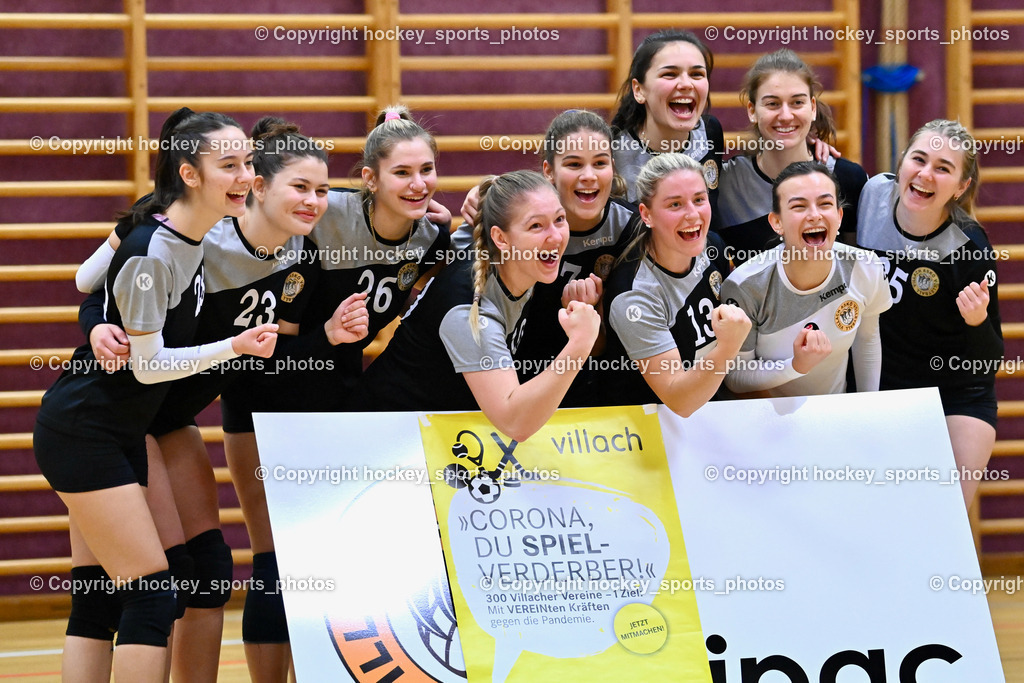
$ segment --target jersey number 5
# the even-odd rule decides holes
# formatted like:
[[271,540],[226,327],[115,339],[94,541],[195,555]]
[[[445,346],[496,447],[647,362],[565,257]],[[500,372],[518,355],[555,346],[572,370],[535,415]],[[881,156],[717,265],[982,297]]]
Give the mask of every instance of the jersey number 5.
[[[883,264],[885,275],[888,280],[894,305],[900,302],[904,289],[903,285],[907,281],[908,273],[898,266],[894,270],[889,259],[881,259]],[[892,275],[890,279],[889,275],[892,269]]]

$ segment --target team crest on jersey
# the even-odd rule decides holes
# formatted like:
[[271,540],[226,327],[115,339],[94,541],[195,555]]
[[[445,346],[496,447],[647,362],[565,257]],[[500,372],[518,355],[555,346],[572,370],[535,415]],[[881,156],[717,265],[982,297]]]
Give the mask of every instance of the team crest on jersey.
[[287,277],[282,289],[281,300],[287,303],[293,302],[295,298],[302,290],[304,286],[304,278],[299,272],[292,272]]
[[722,274],[718,271],[714,271],[710,273],[708,278],[709,284],[716,298],[720,300],[720,291],[722,283]]
[[703,166],[703,175],[706,183],[709,190],[717,189],[719,180],[719,170],[717,165],[714,160],[707,160]]
[[409,262],[399,270],[397,277],[397,285],[401,291],[408,291],[416,282],[419,278],[419,269],[417,264]]
[[910,278],[911,285],[914,291],[919,295],[923,297],[929,297],[935,294],[939,288],[939,277],[935,271],[926,267],[921,267],[914,270]]
[[594,266],[594,273],[603,280],[606,280],[610,273],[614,260],[614,256],[610,254],[603,254],[596,259]]
[[859,306],[856,301],[851,300],[847,300],[837,308],[834,318],[837,328],[844,332],[848,332],[854,328],[857,322],[859,315]]

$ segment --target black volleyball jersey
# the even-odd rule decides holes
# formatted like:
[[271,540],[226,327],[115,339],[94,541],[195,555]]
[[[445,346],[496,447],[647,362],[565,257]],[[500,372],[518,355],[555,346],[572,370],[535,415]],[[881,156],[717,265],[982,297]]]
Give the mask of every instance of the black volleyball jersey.
[[[905,233],[896,223],[895,210],[898,189],[893,174],[879,174],[870,179],[863,189],[858,220],[857,245],[874,251],[882,260],[893,301],[893,307],[880,318],[882,353],[881,390],[927,386],[958,387],[992,383],[1004,351],[999,313],[995,252],[980,225],[966,217],[954,221],[952,217],[924,238]],[[956,301],[960,292],[972,282],[978,283],[988,280],[990,300],[987,319],[977,327],[967,325],[960,313]]]
[[473,275],[472,260],[458,260],[447,267],[427,285],[403,319],[391,342],[361,378],[357,393],[361,409],[388,411],[417,410],[475,410],[480,409],[461,373],[514,368],[512,355],[522,334],[530,291],[519,297],[512,296],[492,269],[480,302],[480,342],[473,339],[469,319],[473,296]]
[[[703,174],[709,191],[709,199],[712,209],[712,226],[718,226],[718,213],[717,206],[725,146],[722,126],[714,116],[704,114],[681,150],[673,150],[687,155],[702,165]],[[627,183],[627,199],[632,202],[639,202],[636,187],[636,180],[643,166],[656,155],[633,132],[623,132],[613,143],[613,157],[616,171]]]
[[563,289],[572,279],[585,279],[593,272],[606,282],[616,259],[636,236],[643,225],[635,206],[613,199],[606,206],[604,216],[599,224],[586,232],[571,232],[568,245],[562,256],[558,278],[552,284],[540,283],[535,285],[530,305],[530,313],[515,358],[539,361],[519,365],[529,371],[520,373],[521,378],[529,378],[543,370],[543,362],[553,359],[569,341],[558,321]]
[[310,235],[319,252],[322,271],[318,288],[303,319],[303,327],[322,326],[333,314],[339,304],[351,294],[367,292],[366,306],[369,315],[368,334],[362,342],[335,346],[334,356],[343,374],[358,375],[362,367],[362,350],[385,327],[398,316],[420,276],[436,264],[445,262],[450,243],[448,230],[433,224],[424,217],[416,221],[407,239],[393,241],[380,238],[373,233],[359,193],[353,190],[331,189],[328,210]]
[[670,272],[659,265],[648,255],[630,257],[613,270],[604,294],[607,332],[606,361],[616,361],[617,372],[608,376],[608,386],[601,389],[610,405],[657,402],[658,398],[647,384],[640,371],[640,364],[651,357],[678,348],[682,368],[649,367],[647,371],[664,373],[688,369],[695,361],[714,349],[717,342],[711,323],[711,313],[719,304],[723,276],[705,251],[695,258],[689,272],[682,274]]
[[206,343],[234,336],[247,329],[283,320],[298,323],[301,319],[320,274],[320,267],[316,246],[307,236],[295,235],[272,253],[253,247],[245,238],[235,218],[225,218],[213,228],[204,240],[206,255],[206,302],[197,333],[197,343]]
[[[203,240],[206,257],[205,300],[195,337],[195,344],[209,343],[236,336],[245,330],[264,324],[283,321],[299,323],[320,273],[316,247],[307,237],[295,235],[273,253],[266,253],[253,247],[244,237],[236,219],[228,217],[215,225]],[[201,373],[173,382],[153,427],[158,435],[187,424],[244,371],[273,372],[272,360],[244,356],[221,364]]]
[[[762,172],[753,156],[744,155],[731,158],[724,164],[717,209],[720,219],[714,223],[727,246],[727,256],[738,266],[777,243],[779,238],[767,219],[772,209],[772,191],[773,181]],[[839,180],[839,189],[845,204],[843,217],[839,231],[840,236],[848,236],[852,239],[856,232],[858,204],[862,189],[867,180],[866,172],[857,163],[831,157],[825,164]]]
[[[165,220],[150,216],[124,236],[109,266],[104,288],[104,319],[123,328],[143,333],[161,332],[165,348],[187,347],[192,344],[204,298],[203,245],[175,231]],[[110,374],[98,366],[90,345],[86,343],[74,351],[72,365],[44,395],[38,417],[40,423],[57,431],[87,438],[113,437],[122,440],[141,438],[168,391],[169,383],[140,384],[129,367]]]

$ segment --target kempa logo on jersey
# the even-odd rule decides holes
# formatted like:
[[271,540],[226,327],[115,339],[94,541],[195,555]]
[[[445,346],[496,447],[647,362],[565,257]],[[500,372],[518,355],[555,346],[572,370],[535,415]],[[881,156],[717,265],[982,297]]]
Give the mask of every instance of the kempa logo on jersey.
[[825,302],[834,296],[842,294],[846,292],[847,288],[847,284],[844,282],[838,286],[819,295],[820,302]]
[[582,244],[583,247],[598,247],[606,244],[610,244],[614,242],[614,238],[611,236],[603,236],[605,237],[583,239]]

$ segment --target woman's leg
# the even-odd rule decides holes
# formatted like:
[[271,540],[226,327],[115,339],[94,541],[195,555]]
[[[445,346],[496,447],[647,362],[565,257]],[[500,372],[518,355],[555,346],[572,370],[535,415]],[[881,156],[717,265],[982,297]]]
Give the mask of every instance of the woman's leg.
[[[970,509],[976,496],[981,477],[981,473],[986,467],[991,455],[996,437],[996,430],[992,425],[978,418],[962,415],[947,415],[946,420],[956,464],[961,473],[961,486],[966,506]],[[962,476],[966,469],[968,476]]]
[[256,478],[255,473],[260,461],[254,433],[226,433],[224,445],[228,463],[242,510],[254,555],[253,566],[253,581],[247,597],[243,619],[243,637],[247,663],[252,680],[257,683],[275,683],[287,681],[291,657],[282,598],[277,587],[277,568],[269,515],[263,482]]
[[[117,586],[122,608],[118,631],[118,646],[113,657],[114,681],[130,681],[144,683],[158,683],[164,680],[167,638],[173,621],[175,606],[174,592],[171,588],[167,561],[142,487],[135,483],[111,488],[79,493],[57,492],[67,506],[81,539]],[[78,668],[79,660],[65,658],[65,670],[69,673]]]
[[67,683],[109,683],[112,668],[113,636],[120,618],[120,609],[113,591],[113,584],[85,542],[72,516],[69,521],[70,529],[72,567],[72,610],[62,655],[62,682]]
[[187,547],[194,564],[194,580],[198,582],[197,589],[183,617],[176,622],[171,665],[174,681],[203,683],[216,681],[223,633],[224,606],[230,596],[232,569],[230,550],[224,543],[220,531],[216,481],[206,448],[197,426],[188,426],[158,437],[166,468]]

